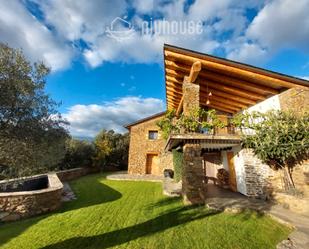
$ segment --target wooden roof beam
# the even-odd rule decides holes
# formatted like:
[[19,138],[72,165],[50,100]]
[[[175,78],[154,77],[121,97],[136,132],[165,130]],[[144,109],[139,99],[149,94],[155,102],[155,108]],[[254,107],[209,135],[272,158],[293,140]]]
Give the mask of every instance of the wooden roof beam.
[[[217,73],[209,71],[201,71],[199,75],[199,78],[203,80],[211,80],[219,84],[225,84],[227,85],[234,86],[247,90],[257,93],[266,94],[264,93],[273,94],[278,94],[279,92],[280,91],[274,88],[259,84],[254,84],[247,81],[243,81],[235,78],[226,76],[221,74],[222,75],[218,75]],[[165,71],[170,75],[181,77],[184,77],[186,69],[183,71],[178,70],[178,68],[175,69],[174,67],[170,66],[166,66]]]
[[187,63],[192,63],[198,59],[200,60],[203,66],[204,67],[209,68],[215,71],[223,72],[224,73],[225,72],[232,75],[240,76],[246,79],[248,79],[252,82],[261,82],[274,84],[283,87],[288,88],[292,88],[297,86],[302,87],[302,86],[297,84],[272,77],[266,75],[253,72],[239,68],[226,65],[212,61],[201,59],[203,58],[198,58],[191,56],[178,53],[171,51],[165,50],[165,58],[168,59],[181,61],[185,61]]
[[[213,94],[210,98],[211,101],[212,99],[218,102],[224,103],[230,105],[228,106],[233,106],[238,108],[239,109],[243,109],[248,107],[248,105],[244,104],[234,101],[229,100],[215,95]],[[182,95],[182,94],[174,90],[173,88],[167,87],[167,95],[170,96],[177,97],[181,99]],[[209,97],[208,95],[201,92],[200,93],[201,102],[205,100]]]
[[[209,91],[211,91],[213,95],[214,94],[221,97],[225,98],[229,100],[235,101],[243,103],[243,104],[252,105],[256,104],[256,101],[253,101],[253,100],[241,97],[232,95],[209,87]],[[177,85],[181,87],[182,85],[178,83],[167,81],[166,80],[167,85],[171,86],[175,85],[173,86]]]
[[[220,90],[224,92],[243,97],[254,100],[261,100],[266,98],[266,96],[259,94],[247,91],[248,90],[242,90],[238,88],[227,86],[220,84],[216,84],[215,82],[209,81],[206,82],[199,79],[197,81],[200,86],[202,86],[207,87],[207,83],[208,84],[208,88],[210,87],[214,89]],[[182,84],[182,83],[179,79],[179,77],[177,78],[168,74],[166,74],[166,80],[180,84]]]

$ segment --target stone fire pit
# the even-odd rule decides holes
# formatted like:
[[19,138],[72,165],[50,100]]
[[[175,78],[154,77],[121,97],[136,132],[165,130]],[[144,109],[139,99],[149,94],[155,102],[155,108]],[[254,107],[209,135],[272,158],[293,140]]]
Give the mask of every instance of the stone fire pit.
[[61,203],[61,196],[63,188],[63,185],[55,173],[50,174],[41,175],[18,179],[14,179],[7,181],[0,181],[0,221],[11,221],[52,211],[60,207]]

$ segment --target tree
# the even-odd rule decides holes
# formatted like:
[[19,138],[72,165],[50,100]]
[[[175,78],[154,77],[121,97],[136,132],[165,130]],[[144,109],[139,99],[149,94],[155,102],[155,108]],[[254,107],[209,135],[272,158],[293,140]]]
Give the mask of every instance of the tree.
[[110,154],[112,150],[111,143],[112,137],[114,133],[112,130],[108,131],[104,129],[103,130],[99,132],[99,133],[95,138],[94,142],[95,146],[95,150],[96,150],[94,158],[93,158],[95,166],[104,166],[106,163],[106,157]]
[[43,63],[30,63],[24,56],[21,50],[13,49],[0,42],[0,162],[2,173],[6,176],[22,176],[40,172],[53,167],[61,160],[64,155],[65,140],[67,137],[67,132],[63,125],[67,124],[56,109],[59,106],[44,92],[46,77],[50,71]]
[[116,166],[123,170],[127,169],[128,162],[129,144],[129,134],[127,133],[123,134],[115,133],[113,136],[111,141],[110,141],[112,149],[110,153],[107,157],[106,160],[107,164]]
[[92,160],[95,155],[95,147],[93,143],[86,141],[70,138],[66,140],[65,156],[59,165],[60,170],[61,169],[68,169],[80,167],[91,167],[93,164]]
[[286,192],[295,192],[295,186],[292,175],[293,168],[304,160],[308,158],[309,154],[309,115],[298,116],[289,112],[275,111],[271,111],[263,114],[258,112],[239,114],[234,118],[233,122],[239,127],[252,130],[251,135],[245,135],[244,131],[242,136],[243,142],[243,146],[247,148],[252,148],[257,157],[267,164],[276,169],[280,169],[284,171],[284,179]]
[[94,142],[96,150],[96,154],[94,158],[94,162],[96,166],[101,166],[103,167],[109,165],[117,166],[121,169],[126,169],[127,167],[128,158],[129,136],[127,133],[123,135],[118,133],[116,133],[112,130],[106,131],[108,130],[103,129],[95,138]]

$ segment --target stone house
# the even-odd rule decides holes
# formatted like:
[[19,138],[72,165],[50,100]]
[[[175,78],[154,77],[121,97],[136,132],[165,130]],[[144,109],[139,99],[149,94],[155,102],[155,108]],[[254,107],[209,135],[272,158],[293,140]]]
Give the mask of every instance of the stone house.
[[162,112],[127,125],[126,127],[130,132],[129,160],[128,165],[128,174],[145,174],[162,175],[164,170],[165,169],[171,169],[173,164],[172,159],[172,152],[164,150],[166,141],[163,138],[161,132],[156,124],[165,114],[165,112]]
[[149,174],[162,175],[164,168],[173,168],[171,149],[182,147],[183,155],[183,170],[185,174],[182,180],[184,197],[188,202],[195,203],[201,202],[201,191],[205,177],[215,179],[219,168],[223,168],[229,172],[229,181],[230,189],[251,197],[264,197],[271,182],[276,187],[280,184],[276,173],[254,156],[252,152],[241,148],[241,138],[229,123],[230,118],[237,113],[247,111],[289,110],[299,113],[309,112],[309,81],[293,77],[248,65],[169,45],[164,45],[164,54],[166,99],[167,110],[175,109],[177,115],[183,112],[184,116],[194,108],[199,107],[207,109],[215,109],[226,124],[226,128],[216,130],[213,134],[204,133],[194,134],[173,134],[165,141],[156,123],[165,113],[160,113],[128,125],[131,137],[130,142],[128,173],[133,174]]

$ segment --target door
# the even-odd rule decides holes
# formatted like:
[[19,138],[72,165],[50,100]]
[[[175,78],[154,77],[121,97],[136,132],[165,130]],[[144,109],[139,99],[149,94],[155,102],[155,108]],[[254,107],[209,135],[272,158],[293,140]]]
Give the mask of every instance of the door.
[[205,176],[213,178],[217,178],[217,172],[219,168],[221,168],[222,161],[221,160],[221,153],[219,152],[209,152],[204,154],[204,172]]
[[229,170],[229,182],[231,190],[235,191],[236,193],[237,189],[236,175],[234,161],[233,156],[234,158],[234,153],[232,152],[227,152],[227,158]]
[[156,167],[157,162],[158,158],[158,154],[147,154],[146,165],[146,174],[150,174],[152,173],[152,169],[155,167]]

